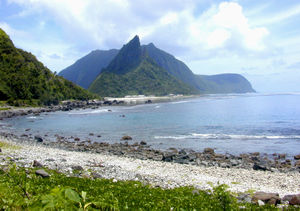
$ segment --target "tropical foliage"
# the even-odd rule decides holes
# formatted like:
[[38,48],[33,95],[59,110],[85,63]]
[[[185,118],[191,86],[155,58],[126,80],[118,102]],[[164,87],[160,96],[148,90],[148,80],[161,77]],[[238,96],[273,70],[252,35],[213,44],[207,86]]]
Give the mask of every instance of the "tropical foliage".
[[96,96],[61,77],[55,75],[40,62],[32,54],[15,47],[7,34],[0,28],[0,100],[6,100],[11,104],[47,104],[45,105],[56,104],[61,100],[70,99],[78,99],[82,100],[94,97]]
[[104,72],[94,81],[89,90],[102,96],[107,96],[120,97],[128,95],[155,95],[159,96],[171,94],[193,94],[197,93],[197,91],[172,76],[165,70],[161,68],[148,58],[143,60],[137,68],[124,74],[117,74],[109,72]]
[[[51,176],[47,178],[43,178],[35,174],[36,169],[29,169],[19,168],[14,166],[4,169],[0,168],[0,210],[169,210],[237,210],[243,207],[247,210],[276,210],[275,207],[267,205],[260,207],[254,204],[238,203],[234,196],[227,190],[225,185],[218,186],[209,191],[198,190],[191,187],[183,187],[172,189],[164,189],[143,184],[139,182],[131,181],[120,181],[105,179],[95,179],[75,177],[69,177],[63,174],[48,170]],[[290,207],[291,211],[294,208]]]

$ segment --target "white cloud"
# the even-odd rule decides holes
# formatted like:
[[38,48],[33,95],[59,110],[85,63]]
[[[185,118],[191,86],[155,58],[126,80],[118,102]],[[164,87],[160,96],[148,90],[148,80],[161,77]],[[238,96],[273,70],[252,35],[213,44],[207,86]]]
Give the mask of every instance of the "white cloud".
[[[188,0],[183,4],[181,0],[154,0],[150,1],[130,0],[109,0],[103,1],[91,0],[9,0],[10,3],[16,3],[20,5],[24,8],[23,15],[36,13],[42,17],[46,17],[60,26],[65,35],[60,42],[65,44],[56,52],[52,52],[53,48],[49,50],[51,54],[64,52],[66,55],[65,46],[82,45],[87,46],[91,46],[91,50],[98,48],[104,49],[115,48],[119,48],[136,34],[140,35],[142,42],[153,42],[159,47],[175,55],[190,61],[219,56],[244,54],[263,51],[268,47],[264,41],[268,34],[268,29],[261,27],[251,27],[248,20],[243,13],[243,8],[236,2],[223,2],[217,5],[212,5],[200,14],[196,15],[195,10],[200,4],[198,1]],[[42,20],[39,23],[40,27],[48,24]],[[51,47],[50,42],[49,45],[45,44],[42,48]]]
[[288,9],[281,11],[275,13],[277,14],[271,14],[271,16],[264,16],[264,18],[258,19],[260,20],[256,23],[260,25],[265,25],[277,23],[281,21],[283,21],[298,15],[300,15],[300,4],[293,6]]

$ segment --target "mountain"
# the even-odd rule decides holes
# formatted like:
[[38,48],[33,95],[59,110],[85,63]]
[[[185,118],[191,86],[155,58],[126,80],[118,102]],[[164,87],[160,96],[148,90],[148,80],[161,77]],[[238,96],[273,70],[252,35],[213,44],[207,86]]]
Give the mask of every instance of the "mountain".
[[[247,79],[240,75],[236,74],[224,74],[208,76],[200,75],[196,75],[181,61],[177,59],[172,55],[158,48],[152,43],[146,45],[140,46],[139,38],[136,36],[132,41],[132,45],[129,46],[125,45],[123,47],[117,56],[111,57],[111,61],[106,69],[108,69],[112,72],[117,73],[125,73],[137,66],[145,56],[149,57],[158,67],[167,71],[171,75],[181,82],[183,82],[194,90],[196,89],[201,93],[230,93],[235,92],[239,93],[254,92],[254,91]],[[90,75],[88,66],[92,65],[93,61],[92,59],[85,61],[85,67],[82,67],[80,71],[84,75]],[[76,75],[76,72],[69,71],[69,80],[72,75]],[[90,88],[91,91],[96,91],[95,87]],[[102,87],[105,89],[110,89],[110,87]],[[103,70],[99,68],[98,71],[99,73]],[[98,83],[97,88],[101,87]],[[100,56],[97,60],[101,60]],[[98,88],[96,93],[99,93]],[[134,60],[131,58],[137,58]]]
[[63,77],[68,80],[86,89],[90,86],[90,85],[101,72],[101,70],[107,66],[117,54],[119,51],[115,49],[105,51],[101,50],[97,50],[93,51],[87,55],[80,59],[70,66],[61,71],[58,75]]
[[150,58],[147,53],[141,45],[138,36],[135,36],[128,44],[124,45],[120,51],[106,68],[105,68],[91,85],[89,89],[91,92],[96,93],[102,96],[110,96],[119,97],[127,95],[166,95],[171,93],[176,94],[193,94],[197,92],[196,90],[174,77]]
[[198,89],[198,83],[196,78],[195,77],[193,72],[181,61],[177,59],[172,55],[158,48],[152,43],[150,43],[150,44],[142,46],[145,51],[146,51],[150,58],[154,60],[158,65],[166,70],[172,75],[178,79],[191,86],[197,89]]
[[250,83],[246,78],[241,75],[237,74],[219,74],[217,75],[195,75],[196,80],[197,78],[198,87],[202,94],[203,93],[209,94],[218,93],[240,93],[255,92]]
[[96,96],[82,88],[63,78],[55,75],[40,62],[32,54],[17,48],[14,45],[7,34],[0,28],[0,100],[8,101],[13,104],[32,104],[30,105],[58,103],[58,101],[68,99],[88,99]]

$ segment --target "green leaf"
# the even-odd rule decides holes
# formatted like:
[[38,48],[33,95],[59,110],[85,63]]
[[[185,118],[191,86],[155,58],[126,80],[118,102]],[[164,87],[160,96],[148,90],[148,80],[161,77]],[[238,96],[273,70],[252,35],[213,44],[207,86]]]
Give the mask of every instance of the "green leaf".
[[68,187],[65,191],[65,197],[74,202],[80,203],[80,197],[77,192],[69,188]]
[[86,200],[86,194],[88,194],[84,191],[82,191],[81,194],[82,198],[85,203]]

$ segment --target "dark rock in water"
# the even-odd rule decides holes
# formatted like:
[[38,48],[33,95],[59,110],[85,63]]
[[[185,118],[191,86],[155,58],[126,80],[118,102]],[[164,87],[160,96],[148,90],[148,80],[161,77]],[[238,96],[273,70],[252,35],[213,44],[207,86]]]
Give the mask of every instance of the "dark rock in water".
[[214,154],[214,149],[210,148],[205,148],[204,151],[205,154]]
[[286,158],[286,154],[278,154],[278,159],[285,159]]
[[294,166],[298,167],[299,166],[300,168],[300,161],[296,161],[298,162],[295,162]]
[[42,168],[43,166],[41,163],[36,160],[34,160],[33,163],[33,167],[37,167]]
[[270,171],[271,169],[267,161],[263,160],[260,161],[255,163],[254,162],[253,169],[255,170]]
[[296,194],[298,195],[288,195],[284,196],[282,200],[284,201],[288,201],[290,205],[300,205],[300,194]]
[[83,167],[82,167],[78,165],[79,166],[72,166],[71,168],[74,170],[82,171],[83,169]]
[[75,139],[74,137],[74,141],[80,141],[80,138],[76,137]]
[[94,136],[94,133],[89,133],[89,136]]
[[121,140],[132,140],[132,137],[131,137],[127,135],[125,136],[123,136]]
[[36,174],[37,175],[38,175],[44,178],[50,177],[50,176],[45,170],[41,169],[40,169],[35,172]]
[[150,100],[145,101],[146,104],[149,104],[153,102],[149,99]]
[[148,144],[144,141],[142,141],[141,140],[140,145],[146,145]]
[[30,131],[32,129],[28,128],[26,129],[24,130],[26,131]]
[[295,160],[300,160],[300,154],[296,155],[294,157]]
[[164,154],[162,160],[166,162],[172,162],[173,161],[173,157],[176,155],[173,154],[166,154],[165,156]]
[[182,148],[179,152],[179,154],[182,154],[186,155],[187,153],[187,151],[183,149]]
[[100,136],[102,135],[97,135],[98,138],[102,137]]
[[40,136],[34,136],[34,139],[38,142],[43,142],[43,138]]
[[257,192],[253,195],[252,200],[252,202],[256,203],[260,200],[267,204],[276,205],[280,203],[281,201],[279,197],[279,194],[277,193],[269,193],[261,192]]

